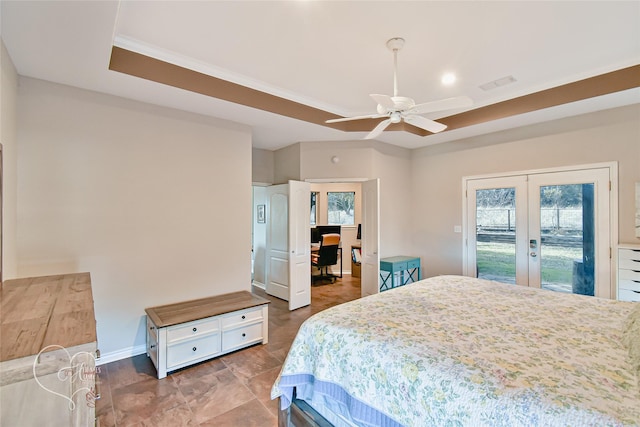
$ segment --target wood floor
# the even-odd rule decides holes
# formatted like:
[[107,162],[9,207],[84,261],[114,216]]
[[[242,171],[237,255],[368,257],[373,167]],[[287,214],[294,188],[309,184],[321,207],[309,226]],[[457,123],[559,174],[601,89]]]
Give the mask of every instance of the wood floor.
[[155,368],[145,354],[99,366],[101,400],[96,402],[96,413],[101,427],[122,426],[143,426],[164,427],[194,426],[277,427],[277,403],[270,400],[270,391],[297,331],[304,320],[322,310],[360,297],[360,279],[346,275],[332,284],[312,286],[312,302],[309,306],[290,312],[286,302],[267,295],[262,290],[255,288],[255,293],[272,301],[269,307],[269,343],[248,348],[173,373],[161,380],[157,380]]

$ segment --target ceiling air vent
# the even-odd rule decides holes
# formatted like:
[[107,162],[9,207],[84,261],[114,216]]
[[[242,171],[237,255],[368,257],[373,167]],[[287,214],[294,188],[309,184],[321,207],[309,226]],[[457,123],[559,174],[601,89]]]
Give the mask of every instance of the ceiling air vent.
[[512,76],[505,76],[507,77],[500,78],[496,80],[480,85],[479,87],[483,90],[487,91],[516,82],[516,79]]

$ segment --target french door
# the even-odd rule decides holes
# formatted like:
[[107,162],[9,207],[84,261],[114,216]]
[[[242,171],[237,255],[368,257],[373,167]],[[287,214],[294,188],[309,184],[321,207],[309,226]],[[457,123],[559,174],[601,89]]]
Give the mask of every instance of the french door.
[[610,193],[611,167],[594,167],[564,171],[541,172],[501,177],[465,179],[466,194],[465,225],[465,263],[464,274],[497,281],[558,291],[611,298],[611,257]]

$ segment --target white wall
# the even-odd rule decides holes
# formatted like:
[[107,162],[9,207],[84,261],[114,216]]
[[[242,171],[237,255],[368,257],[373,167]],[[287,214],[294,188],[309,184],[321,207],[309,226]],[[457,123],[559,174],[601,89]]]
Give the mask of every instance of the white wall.
[[613,161],[617,161],[619,166],[619,242],[638,243],[634,230],[634,183],[640,180],[640,104],[551,122],[415,150],[412,157],[412,209],[413,251],[422,257],[426,277],[442,274],[462,274],[462,235],[454,232],[454,225],[462,225],[462,177],[466,176],[547,168]]
[[17,276],[17,161],[16,136],[16,119],[18,75],[4,44],[0,38],[0,142],[3,151],[2,214],[2,278],[6,280]]
[[251,130],[227,122],[27,78],[21,78],[18,93],[18,271],[19,277],[86,271],[91,272],[97,320],[99,347],[104,355],[125,353],[144,346],[144,308],[235,291],[250,289],[251,211]]

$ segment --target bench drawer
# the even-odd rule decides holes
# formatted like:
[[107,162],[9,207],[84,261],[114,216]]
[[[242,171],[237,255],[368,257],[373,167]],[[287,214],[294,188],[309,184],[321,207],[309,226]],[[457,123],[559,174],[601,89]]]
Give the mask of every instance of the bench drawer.
[[200,336],[213,333],[219,331],[220,327],[219,319],[216,317],[189,322],[167,328],[167,340],[168,344],[186,339],[194,338]]
[[263,321],[262,311],[262,307],[255,307],[257,308],[248,309],[228,314],[222,317],[222,326],[223,330],[253,323]]
[[197,360],[209,358],[214,356],[220,353],[220,340],[219,333],[214,334],[186,341],[176,344],[168,346],[167,351],[167,368],[168,370],[178,366],[193,362]]
[[263,337],[262,334],[262,323],[256,323],[256,324],[231,330],[224,331],[222,335],[222,350],[226,352],[255,343],[262,341]]

